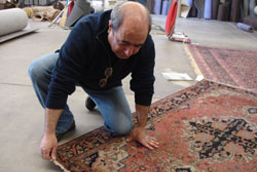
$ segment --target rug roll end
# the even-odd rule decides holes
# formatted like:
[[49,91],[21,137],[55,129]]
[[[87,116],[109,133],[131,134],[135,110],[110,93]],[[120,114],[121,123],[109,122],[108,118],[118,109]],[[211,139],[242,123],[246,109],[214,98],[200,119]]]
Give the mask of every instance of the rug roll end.
[[242,23],[237,23],[237,28],[238,28],[245,31],[249,32],[253,32],[253,27],[249,25]]

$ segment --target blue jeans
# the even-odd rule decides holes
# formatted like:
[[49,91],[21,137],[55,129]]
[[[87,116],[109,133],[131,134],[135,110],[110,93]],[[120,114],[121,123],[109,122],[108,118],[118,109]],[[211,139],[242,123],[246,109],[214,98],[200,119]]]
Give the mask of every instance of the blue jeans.
[[[131,111],[123,90],[121,86],[120,86],[104,91],[99,91],[91,90],[83,88],[85,91],[96,104],[101,114],[104,118],[104,125],[107,130],[111,132],[115,135],[123,135],[127,134],[131,131],[132,127],[132,120]],[[51,80],[51,75],[54,68],[57,60],[59,56],[59,53],[51,53],[53,54],[48,54],[37,59],[30,65],[29,69],[29,73],[32,83],[35,92],[38,98],[41,105],[45,110],[45,104],[48,91],[48,86]],[[59,119],[56,129],[56,134],[64,133],[69,129],[74,119],[72,112],[69,109],[67,103],[64,110]]]

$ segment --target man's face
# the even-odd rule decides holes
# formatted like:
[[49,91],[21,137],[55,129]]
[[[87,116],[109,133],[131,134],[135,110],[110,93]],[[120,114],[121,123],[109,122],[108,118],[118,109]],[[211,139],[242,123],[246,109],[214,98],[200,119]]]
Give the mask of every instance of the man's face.
[[108,39],[113,52],[115,53],[118,58],[123,59],[127,59],[138,52],[145,41],[147,36],[148,30],[144,28],[140,28],[136,26],[134,25],[136,24],[131,25],[127,25],[130,23],[128,22],[123,23],[115,32],[111,27],[111,21],[109,24],[109,32]]

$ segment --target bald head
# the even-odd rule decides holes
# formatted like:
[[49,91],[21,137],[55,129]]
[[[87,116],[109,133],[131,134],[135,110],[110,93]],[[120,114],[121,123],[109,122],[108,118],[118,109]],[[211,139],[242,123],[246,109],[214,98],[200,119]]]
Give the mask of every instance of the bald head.
[[108,34],[108,40],[113,52],[115,53],[118,58],[123,59],[127,59],[131,56],[139,52],[140,49],[145,42],[149,33],[151,24],[150,20],[150,16],[148,10],[142,5],[136,2],[130,2],[124,2],[116,5],[111,14],[111,20],[109,21]]
[[149,13],[146,7],[137,2],[127,1],[128,2],[123,2],[116,5],[113,10],[111,14],[112,29],[115,31],[120,27],[120,25],[124,23],[124,22],[128,23],[129,21],[129,25],[131,25],[135,27],[139,27],[142,31],[142,29],[147,29],[148,33],[150,31],[151,27],[151,21]]

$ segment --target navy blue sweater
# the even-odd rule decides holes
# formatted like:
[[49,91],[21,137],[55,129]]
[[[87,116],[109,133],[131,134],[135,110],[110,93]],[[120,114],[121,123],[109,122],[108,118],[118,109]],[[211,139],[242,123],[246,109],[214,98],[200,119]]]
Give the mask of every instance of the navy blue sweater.
[[[154,44],[150,35],[148,35],[145,43],[137,54],[132,56],[128,59],[119,59],[112,51],[108,41],[108,23],[110,19],[110,15],[111,11],[106,11],[89,15],[82,18],[78,21],[72,30],[63,46],[61,48],[59,52],[59,57],[52,75],[46,102],[46,107],[52,109],[61,109],[65,107],[67,101],[68,95],[72,94],[75,90],[75,85],[80,85],[86,89],[95,90],[107,90],[114,87],[123,85],[122,84],[121,80],[131,73],[130,87],[135,93],[135,103],[147,106],[151,104],[152,96],[154,92],[153,84],[155,79],[154,76],[155,53]],[[107,67],[113,67],[113,75],[108,80],[107,84],[103,89],[99,85],[99,80],[105,77],[104,72]]]

